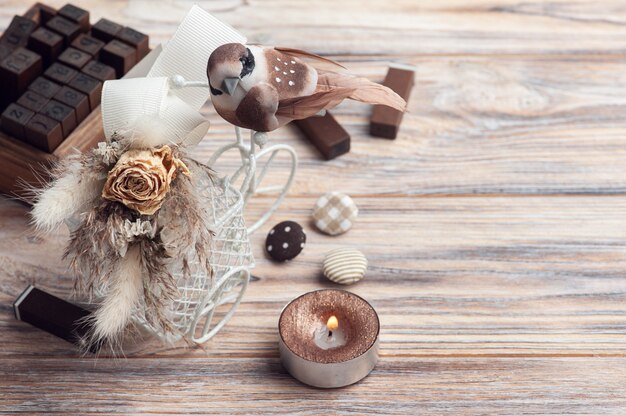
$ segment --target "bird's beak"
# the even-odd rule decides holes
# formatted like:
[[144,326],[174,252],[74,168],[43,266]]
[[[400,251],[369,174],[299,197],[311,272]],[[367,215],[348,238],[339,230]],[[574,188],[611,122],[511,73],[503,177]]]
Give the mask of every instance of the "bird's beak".
[[229,77],[224,79],[222,86],[222,90],[228,95],[232,95],[236,89],[240,80],[238,77]]

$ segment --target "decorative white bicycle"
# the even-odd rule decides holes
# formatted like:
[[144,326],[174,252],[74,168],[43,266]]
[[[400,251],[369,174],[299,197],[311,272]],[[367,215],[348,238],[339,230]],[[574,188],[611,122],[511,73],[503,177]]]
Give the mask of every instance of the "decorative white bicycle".
[[[233,315],[243,296],[249,282],[254,262],[250,247],[249,236],[267,221],[283,201],[293,181],[297,168],[297,156],[293,148],[284,144],[266,146],[268,134],[250,131],[250,139],[247,144],[239,127],[235,127],[236,142],[220,147],[207,162],[212,168],[224,154],[232,150],[240,152],[241,164],[233,173],[218,180],[208,176],[197,178],[205,192],[202,196],[210,210],[211,224],[207,224],[215,233],[211,262],[215,276],[208,276],[202,273],[193,273],[193,279],[185,279],[183,273],[174,271],[181,297],[172,303],[170,313],[180,336],[174,337],[155,328],[146,321],[141,313],[135,314],[135,321],[161,340],[171,343],[185,337],[197,344],[206,342],[220,330]],[[252,195],[262,195],[276,198],[263,214],[246,228],[243,218],[243,210]],[[262,183],[279,154],[287,157],[289,170],[284,176],[284,183],[262,187]],[[215,312],[223,305],[221,319],[213,324]],[[234,186],[240,181],[240,186]]]

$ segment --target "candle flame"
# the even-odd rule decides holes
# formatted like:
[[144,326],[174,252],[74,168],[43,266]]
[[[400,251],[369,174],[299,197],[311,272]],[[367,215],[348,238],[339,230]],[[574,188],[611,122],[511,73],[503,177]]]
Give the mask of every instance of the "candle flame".
[[339,325],[338,320],[336,317],[337,316],[332,315],[328,320],[326,325],[329,331],[332,331],[338,328]]

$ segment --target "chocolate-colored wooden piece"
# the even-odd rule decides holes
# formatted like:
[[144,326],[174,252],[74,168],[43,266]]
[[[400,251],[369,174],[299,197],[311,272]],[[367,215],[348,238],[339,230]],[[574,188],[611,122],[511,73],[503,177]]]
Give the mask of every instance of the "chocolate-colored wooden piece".
[[29,85],[28,89],[38,94],[47,98],[51,98],[57,93],[60,88],[60,85],[50,80],[40,76],[34,81]]
[[63,37],[60,35],[44,27],[40,27],[31,34],[28,41],[28,48],[42,56],[43,62],[46,67],[50,65],[56,57],[57,58],[63,49]]
[[37,23],[30,19],[19,16],[14,16],[9,26],[5,31],[0,38],[0,43],[3,47],[0,51],[0,59],[3,59],[17,48],[26,46],[30,35],[37,27]]
[[63,140],[63,133],[61,124],[57,121],[50,118],[42,114],[35,114],[27,123],[25,127],[25,135],[24,140],[34,146],[49,153],[55,150],[60,145]]
[[[370,134],[373,136],[391,139],[395,139],[397,135],[404,113],[393,108],[381,105],[375,105],[370,122]],[[389,68],[387,75],[383,84],[391,89],[407,101],[408,101],[414,82],[414,71],[397,68]]]
[[101,81],[111,80],[116,78],[116,74],[115,69],[101,62],[92,60],[83,67],[82,72],[92,77]]
[[84,67],[86,63],[90,61],[92,57],[88,53],[84,52],[72,47],[69,47],[62,52],[58,57],[58,61],[66,65],[76,69],[80,69]]
[[64,45],[69,46],[74,39],[78,36],[81,31],[80,26],[76,23],[57,15],[51,19],[46,23],[46,27],[63,36],[64,40]]
[[106,45],[100,52],[100,61],[114,68],[116,72],[116,76],[120,78],[124,75],[134,66],[137,61],[136,56],[136,49],[133,47],[118,40],[113,40]]
[[60,63],[54,63],[45,71],[44,75],[51,80],[60,84],[64,85],[69,83],[73,79],[78,75],[78,71]]
[[37,2],[30,8],[27,11],[23,16],[23,17],[42,25],[44,24],[57,14],[57,10],[50,6]]
[[100,50],[105,46],[105,42],[104,42],[86,34],[81,34],[72,42],[71,46],[84,52],[90,55],[96,59],[99,55]]
[[333,159],[345,153],[349,152],[351,140],[349,135],[346,130],[342,127],[330,113],[326,112],[325,116],[314,116],[306,119],[293,121],[297,127],[304,133],[307,138],[320,152],[326,160]]
[[83,73],[80,73],[68,84],[70,87],[75,89],[86,94],[88,97],[90,108],[92,112],[100,103],[102,88],[102,82]]
[[59,122],[62,128],[64,138],[68,136],[77,126],[76,114],[73,108],[57,101],[53,99],[46,104],[41,113]]
[[6,133],[18,139],[24,139],[25,135],[25,126],[30,119],[34,116],[34,112],[17,104],[11,104],[5,109],[0,118],[0,128]]
[[149,53],[149,38],[147,35],[133,29],[129,27],[125,27],[118,33],[117,38],[120,40],[136,48],[136,61],[138,62]]
[[79,125],[89,114],[90,109],[87,95],[67,86],[64,86],[55,94],[54,99],[73,108],[76,115],[76,120]]
[[13,101],[18,98],[27,88],[30,83],[42,73],[43,65],[41,56],[22,47],[18,47],[10,55],[0,62],[0,84],[2,88],[2,99]]
[[[13,306],[16,318],[47,332],[83,348],[83,343],[90,330],[89,319],[91,312],[36,288],[30,285],[16,300]],[[94,345],[87,348],[92,352],[97,352],[98,346]]]
[[90,20],[89,22],[90,15],[88,11],[71,4],[67,4],[58,10],[58,15],[59,15],[79,25],[80,29],[83,33],[88,32],[90,28]]
[[92,26],[91,31],[92,36],[105,42],[109,42],[115,39],[117,35],[124,27],[107,19],[102,18]]
[[24,93],[23,93],[17,101],[17,105],[18,104],[32,111],[36,112],[40,112],[45,106],[48,103],[49,99],[31,90],[28,90]]

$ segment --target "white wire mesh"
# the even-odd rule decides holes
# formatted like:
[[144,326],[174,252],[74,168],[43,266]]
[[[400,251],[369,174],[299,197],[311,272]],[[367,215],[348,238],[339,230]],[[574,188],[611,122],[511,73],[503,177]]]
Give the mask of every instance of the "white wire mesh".
[[[210,261],[214,273],[212,277],[198,271],[197,258],[192,258],[190,264],[192,271],[191,278],[185,278],[180,264],[174,263],[172,271],[177,280],[180,298],[171,303],[168,313],[178,335],[165,333],[145,320],[143,304],[139,306],[132,317],[135,322],[163,341],[172,343],[185,336],[197,343],[205,342],[219,330],[231,316],[240,301],[249,279],[250,271],[254,266],[248,234],[243,217],[243,198],[239,191],[233,188],[226,179],[213,180],[205,173],[194,176],[196,189],[202,189],[200,197],[207,208],[207,217],[212,220],[206,225],[215,231]],[[218,306],[231,303],[231,310],[218,322],[212,323],[213,314]]]

